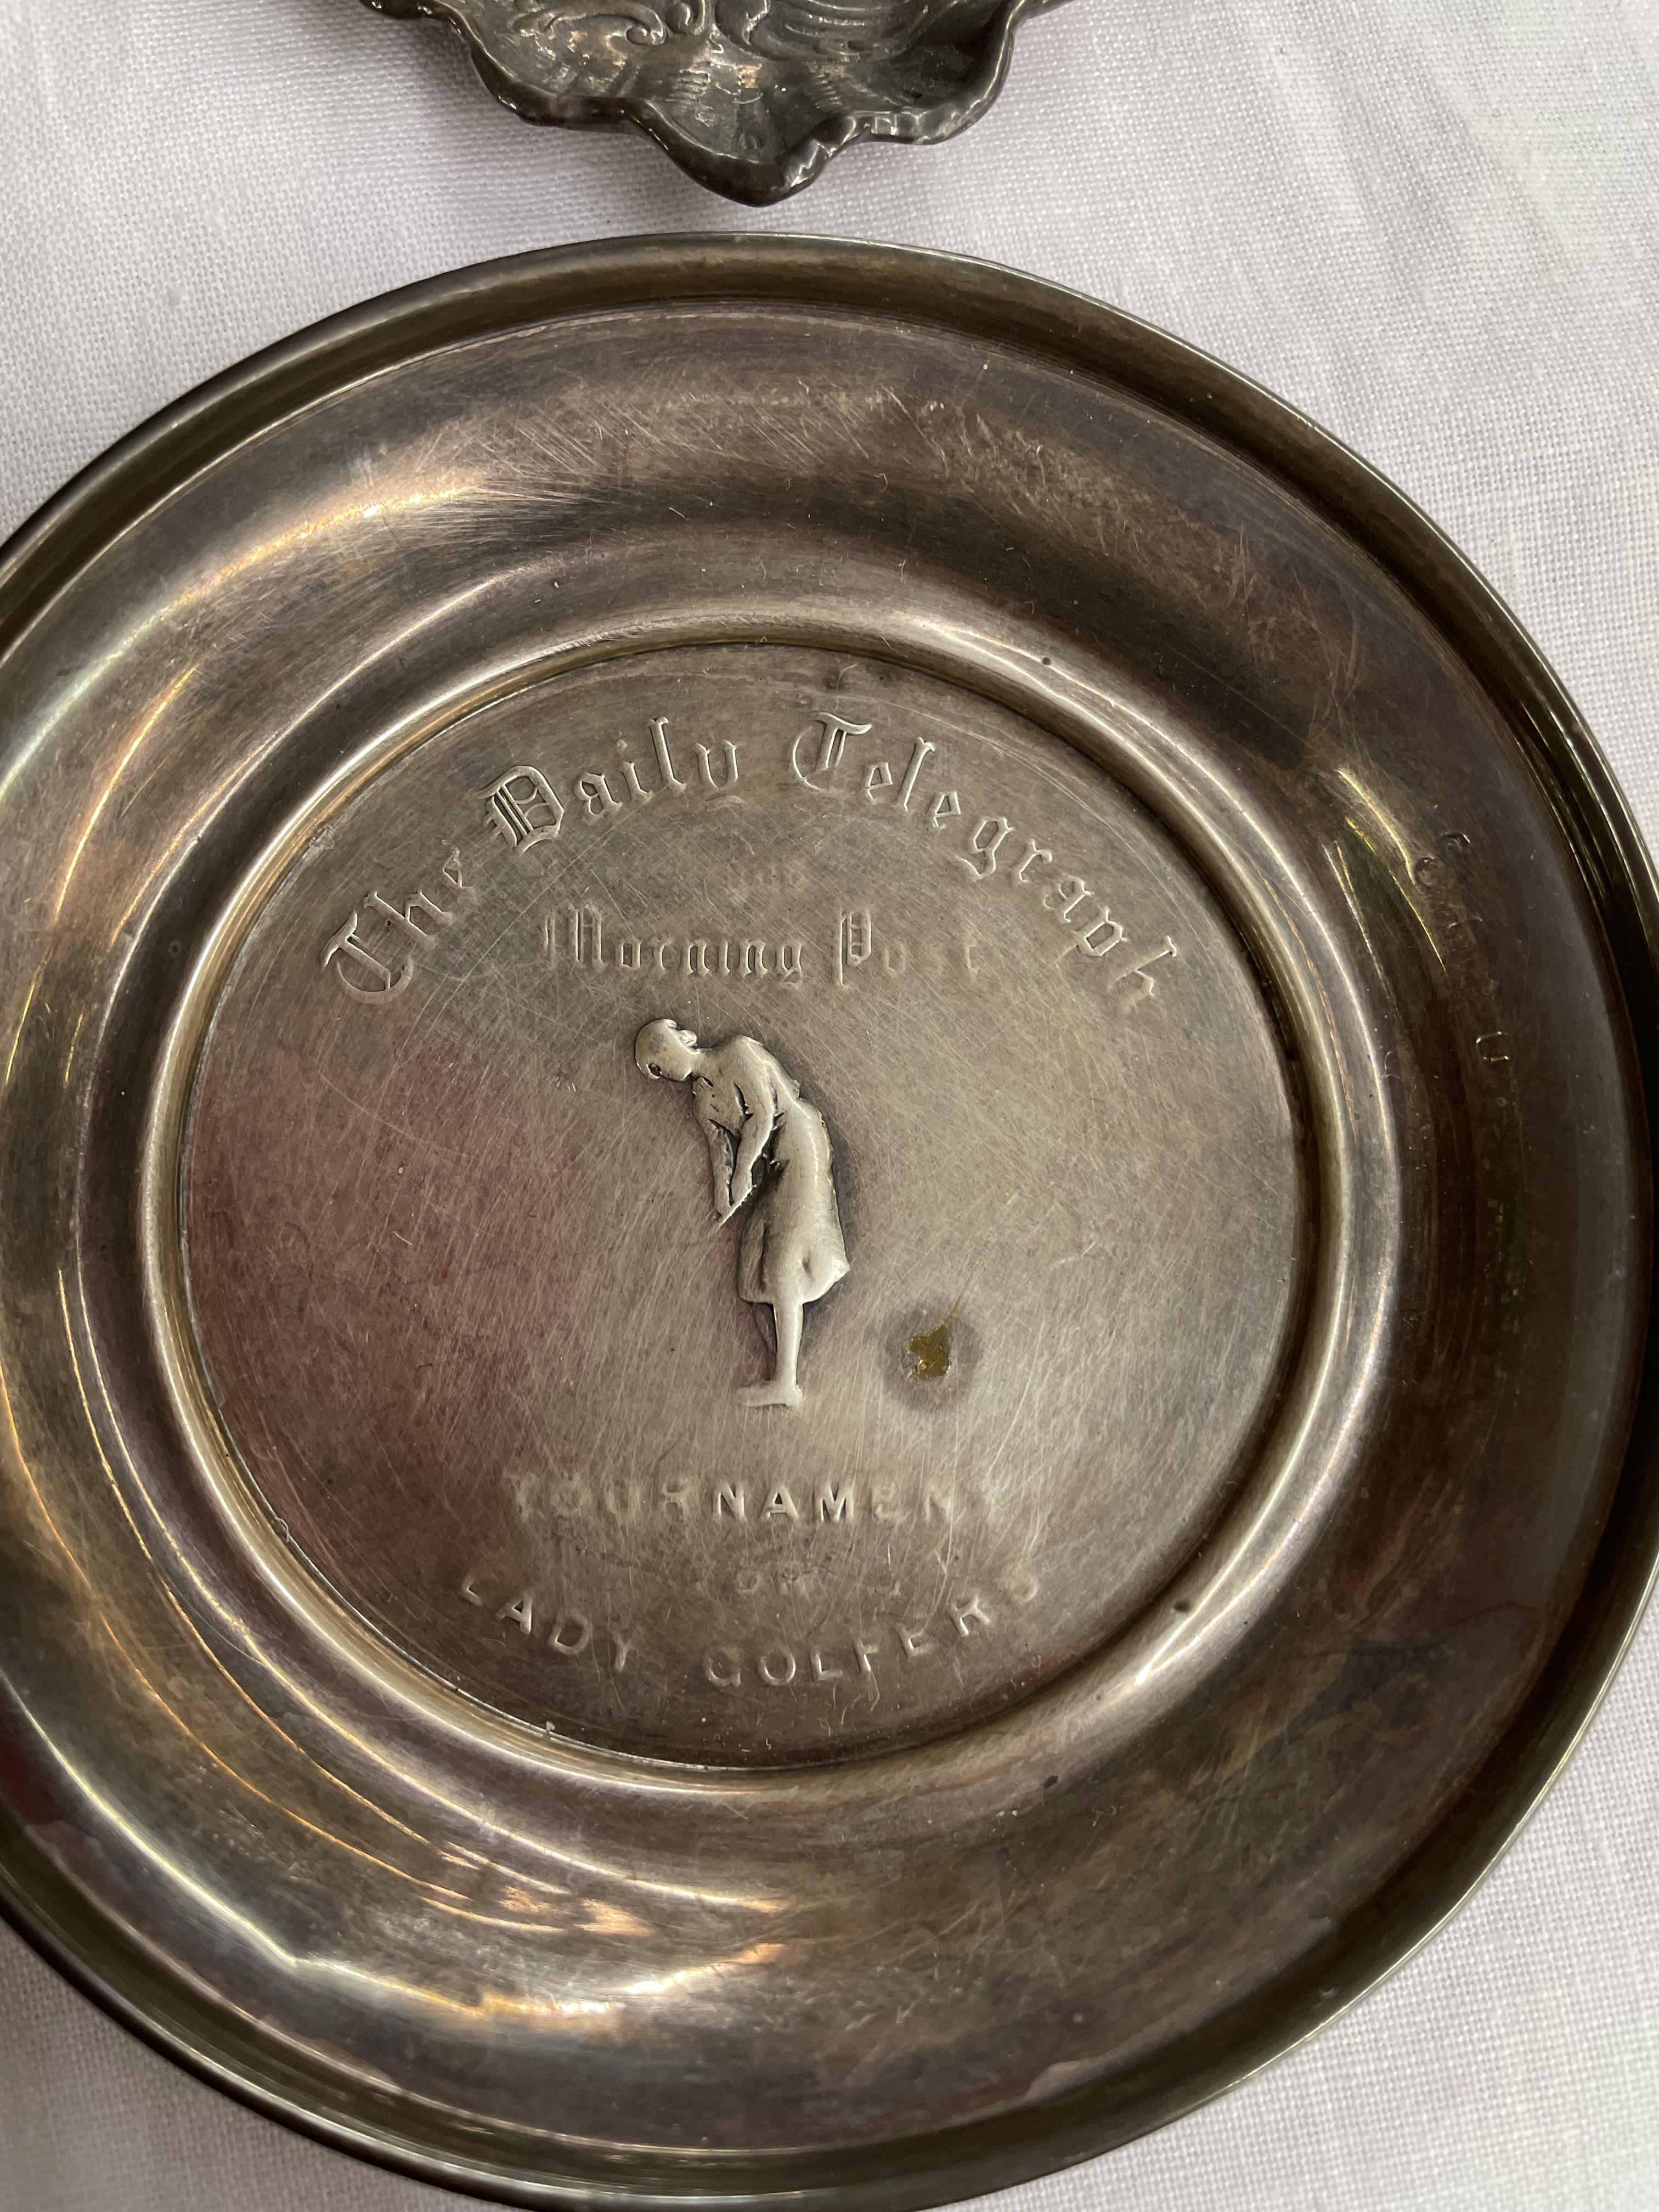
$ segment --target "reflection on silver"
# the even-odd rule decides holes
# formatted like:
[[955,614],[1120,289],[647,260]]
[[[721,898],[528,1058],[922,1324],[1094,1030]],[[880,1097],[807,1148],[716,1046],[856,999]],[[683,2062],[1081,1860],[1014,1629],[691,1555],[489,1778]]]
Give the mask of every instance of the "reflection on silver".
[[775,1339],[774,1374],[769,1381],[740,1389],[739,1400],[750,1407],[797,1407],[802,1401],[798,1367],[804,1310],[848,1272],[834,1187],[830,1139],[822,1115],[802,1097],[798,1085],[772,1053],[753,1038],[738,1035],[713,1048],[701,1048],[694,1032],[663,1018],[644,1025],[635,1040],[635,1063],[648,1079],[690,1082],[692,1109],[708,1145],[716,1220],[722,1225],[749,1203],[738,1260],[738,1288],[744,1300],[771,1309]]

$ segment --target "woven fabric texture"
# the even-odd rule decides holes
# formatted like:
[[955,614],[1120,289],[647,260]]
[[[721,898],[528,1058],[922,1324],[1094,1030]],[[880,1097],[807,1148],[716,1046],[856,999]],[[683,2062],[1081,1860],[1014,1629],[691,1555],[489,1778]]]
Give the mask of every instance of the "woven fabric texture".
[[[1461,543],[1544,644],[1595,727],[1655,842],[1659,829],[1659,0],[1078,0],[1024,33],[1009,90],[988,122],[943,149],[853,149],[801,204],[750,216],[699,192],[642,138],[528,131],[486,97],[446,33],[374,16],[354,0],[0,0],[0,530],[8,529],[112,439],[192,383],[312,319],[412,279],[483,257],[608,234],[717,228],[826,231],[984,254],[1113,301],[1204,347],[1296,402],[1401,483]],[[1642,1636],[1568,1776],[1476,1898],[1431,1946],[1343,2021],[1225,2100],[1109,2158],[1012,2193],[1006,2212],[1651,2212],[1659,2206],[1659,1619]],[[128,2037],[0,1930],[0,2212],[410,2212],[456,2201],[295,2137],[188,2078]]]

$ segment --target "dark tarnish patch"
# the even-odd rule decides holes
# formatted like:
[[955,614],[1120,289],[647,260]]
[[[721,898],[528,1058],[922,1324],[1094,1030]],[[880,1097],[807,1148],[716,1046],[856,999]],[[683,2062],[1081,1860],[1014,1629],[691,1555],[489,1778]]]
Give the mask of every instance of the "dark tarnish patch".
[[905,1346],[905,1374],[910,1381],[928,1382],[943,1379],[950,1370],[952,1355],[952,1335],[956,1315],[953,1309],[934,1329],[911,1337]]

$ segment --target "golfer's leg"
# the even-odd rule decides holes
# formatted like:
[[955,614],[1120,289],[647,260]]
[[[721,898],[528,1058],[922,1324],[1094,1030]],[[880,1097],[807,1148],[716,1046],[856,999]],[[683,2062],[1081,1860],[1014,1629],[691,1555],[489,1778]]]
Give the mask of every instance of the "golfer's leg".
[[741,1402],[755,1407],[792,1407],[799,1403],[800,1395],[796,1373],[802,1325],[803,1303],[798,1299],[773,1302],[772,1309],[775,1343],[775,1373],[769,1382],[743,1387],[737,1394]]
[[799,1299],[775,1304],[773,1309],[777,1340],[775,1380],[786,1389],[792,1392],[797,1388],[797,1370],[803,1322],[803,1304]]

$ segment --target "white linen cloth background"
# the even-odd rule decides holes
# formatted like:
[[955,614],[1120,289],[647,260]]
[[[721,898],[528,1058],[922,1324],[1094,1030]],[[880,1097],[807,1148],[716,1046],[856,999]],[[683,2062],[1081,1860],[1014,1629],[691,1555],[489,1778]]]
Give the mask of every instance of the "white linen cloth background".
[[[1178,332],[1292,399],[1391,475],[1464,545],[1554,659],[1659,842],[1659,0],[1081,0],[1025,29],[1005,100],[981,125],[945,149],[854,149],[797,204],[755,216],[700,192],[644,140],[531,131],[488,99],[444,33],[375,18],[352,0],[0,0],[0,528],[8,529],[117,434],[193,383],[300,325],[392,286],[479,258],[605,234],[708,227],[830,231],[983,254],[1082,289]],[[1509,1857],[1440,1940],[1323,2037],[1223,2101],[1102,2161],[1016,2191],[998,2212],[1651,2212],[1659,2197],[1659,1619],[1639,1640],[1577,1762]],[[322,2149],[216,2095],[129,2038],[0,1930],[0,2212],[433,2212],[455,2199]]]

